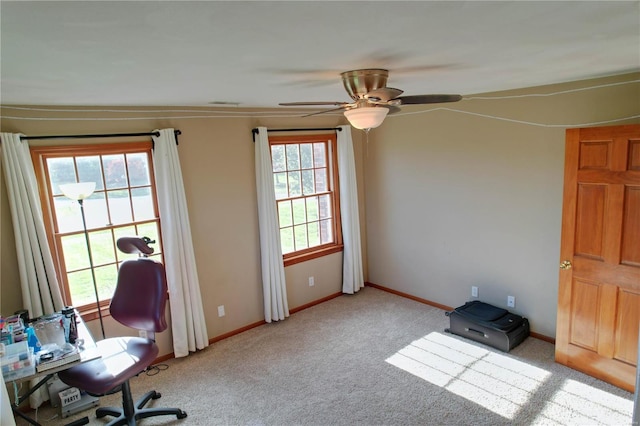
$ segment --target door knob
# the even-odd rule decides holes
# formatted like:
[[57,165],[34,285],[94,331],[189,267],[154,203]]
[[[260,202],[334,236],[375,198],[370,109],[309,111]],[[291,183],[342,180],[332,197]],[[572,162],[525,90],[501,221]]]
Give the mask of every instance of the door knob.
[[569,260],[565,260],[560,263],[560,269],[562,270],[566,270],[571,269],[572,265],[572,264]]

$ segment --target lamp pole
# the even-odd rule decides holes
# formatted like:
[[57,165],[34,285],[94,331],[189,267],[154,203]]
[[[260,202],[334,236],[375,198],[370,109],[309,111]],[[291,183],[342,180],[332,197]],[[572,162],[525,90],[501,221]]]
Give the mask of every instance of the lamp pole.
[[100,306],[100,300],[97,285],[89,235],[87,228],[84,206],[84,199],[89,197],[94,192],[96,184],[95,182],[78,182],[76,183],[62,184],[58,186],[62,192],[66,197],[79,203],[81,212],[83,227],[86,243],[89,260],[91,274],[96,300],[102,335],[103,339],[106,337],[105,334],[102,314]]
[[87,248],[92,279],[95,294],[102,335],[104,340],[105,336],[102,313],[101,312],[99,295],[97,286],[97,282],[95,274],[91,248],[90,241],[87,229],[85,216],[83,199],[77,199],[80,206],[83,226]]

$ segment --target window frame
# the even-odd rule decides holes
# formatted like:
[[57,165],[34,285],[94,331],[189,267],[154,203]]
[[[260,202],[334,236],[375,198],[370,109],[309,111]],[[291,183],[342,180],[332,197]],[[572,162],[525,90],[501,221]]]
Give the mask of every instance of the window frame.
[[[131,222],[130,226],[148,223],[156,223],[161,247],[162,235],[155,182],[155,175],[153,161],[153,145],[152,141],[141,142],[102,143],[67,145],[48,145],[31,147],[30,151],[36,177],[47,239],[52,255],[55,269],[64,303],[72,306],[71,294],[65,264],[61,240],[64,235],[72,234],[68,232],[60,232],[57,228],[53,195],[49,189],[50,181],[49,171],[46,164],[48,158],[139,154],[146,154],[148,162],[149,178],[153,204],[154,218]],[[85,321],[98,319],[98,308],[104,317],[109,315],[108,309],[111,299],[101,299],[99,305],[94,301],[80,306],[74,306],[80,313]],[[110,225],[102,227],[89,229],[89,232],[119,228],[124,224]],[[164,263],[164,249],[154,255],[160,262]],[[117,268],[122,261],[116,258],[115,263]],[[94,265],[94,271],[102,265]],[[104,188],[105,196],[108,189]]]
[[[273,145],[298,145],[310,143],[325,143],[327,148],[326,150],[328,189],[332,204],[333,224],[332,228],[334,237],[334,241],[316,246],[283,254],[283,261],[285,267],[331,254],[343,251],[342,229],[341,224],[340,204],[339,181],[337,159],[337,135],[334,133],[323,133],[325,134],[303,135],[290,135],[268,136],[269,144],[269,152],[271,157]],[[278,212],[278,198],[273,198],[276,205],[276,212]],[[278,232],[280,232],[280,222],[278,213]],[[272,170],[272,175],[274,175],[273,166],[273,158],[271,158]],[[302,196],[298,198],[306,198],[308,197]]]

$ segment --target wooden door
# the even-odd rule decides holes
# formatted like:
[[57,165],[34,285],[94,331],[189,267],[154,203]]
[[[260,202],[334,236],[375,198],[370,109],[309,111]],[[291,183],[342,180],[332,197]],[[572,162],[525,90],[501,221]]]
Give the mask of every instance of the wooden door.
[[565,171],[556,344],[556,361],[630,391],[634,391],[638,344],[640,297],[640,124],[612,127],[569,129],[566,134]]

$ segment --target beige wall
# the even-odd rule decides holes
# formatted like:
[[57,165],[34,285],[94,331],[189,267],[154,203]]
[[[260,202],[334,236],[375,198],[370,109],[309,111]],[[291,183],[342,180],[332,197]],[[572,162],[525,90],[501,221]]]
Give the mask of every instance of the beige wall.
[[[564,148],[564,127],[546,128],[447,111],[390,116],[381,127],[370,132],[368,144],[361,131],[353,131],[361,209],[365,280],[450,306],[457,306],[469,298],[471,285],[479,285],[481,299],[504,307],[508,293],[517,297],[516,311],[529,316],[535,332],[554,337]],[[181,129],[179,151],[195,247],[196,258],[209,336],[213,338],[263,319],[253,153],[250,129],[261,124],[271,128],[329,126],[344,124],[343,116],[329,115],[305,118],[155,118],[131,120],[141,114],[123,113],[124,120],[19,120],[6,117],[82,118],[95,115],[88,112],[32,112],[3,108],[1,130],[31,135],[140,132],[169,127]],[[579,124],[640,114],[640,88],[635,84],[542,98],[525,98],[514,100],[470,100],[443,106],[477,113],[550,124]],[[286,268],[289,308],[295,308],[340,291],[342,258],[339,253]],[[0,203],[1,264],[0,309],[9,313],[21,307],[15,251],[5,187],[2,181]],[[640,78],[639,74],[509,92],[519,94],[547,92]],[[172,352],[169,331],[158,336],[162,355]],[[122,334],[128,331],[108,319],[106,329],[108,335]],[[153,117],[180,116],[175,111],[148,114]],[[226,317],[217,317],[218,305],[225,305]],[[99,334],[97,321],[88,324],[95,335]],[[315,276],[315,287],[308,287],[308,276]],[[403,112],[420,112],[419,108],[406,107]],[[104,112],[99,117],[112,117],[117,114]]]
[[[366,161],[366,204],[369,278],[371,282],[452,307],[459,306],[471,298],[471,286],[479,286],[479,299],[505,308],[508,294],[516,297],[516,311],[530,318],[532,331],[555,337],[559,250],[561,223],[565,125],[590,123],[640,114],[640,84],[636,83],[541,98],[528,97],[508,100],[467,100],[443,106],[463,111],[561,127],[544,127],[443,110],[391,117],[371,134]],[[637,80],[640,75],[631,75],[499,93],[493,96],[520,94],[547,93],[622,81]]]
[[[76,117],[85,116],[84,113],[25,112],[3,108],[2,131],[18,132],[30,135],[144,132],[159,128],[173,127],[181,130],[178,147],[190,217],[197,265],[209,337],[213,338],[264,319],[260,273],[259,244],[254,166],[254,147],[251,129],[259,125],[274,128],[307,127],[329,127],[344,124],[344,117],[338,115],[304,118],[260,118],[156,119],[109,121],[37,121],[8,119],[7,116]],[[289,308],[295,308],[341,291],[342,255],[336,254],[286,268]],[[0,287],[2,313],[12,313],[22,306],[10,214],[3,180],[1,205],[2,263]],[[162,355],[172,352],[170,330],[158,335]],[[105,324],[106,335],[123,334],[127,331],[108,318]],[[87,324],[96,337],[100,334],[98,321]],[[361,152],[360,134],[353,132],[357,153]],[[225,305],[226,316],[219,318],[216,311],[219,305]],[[158,112],[154,116],[178,116],[178,113]],[[315,276],[315,286],[309,287],[308,276]],[[97,139],[64,143],[97,143]],[[360,163],[358,170],[362,180],[363,167]],[[46,142],[31,141],[32,147]],[[100,117],[108,117],[114,114],[100,113]],[[363,189],[359,197],[364,200]],[[364,211],[361,221],[364,228]],[[125,113],[130,118],[136,114]],[[173,107],[172,109],[194,109]]]

